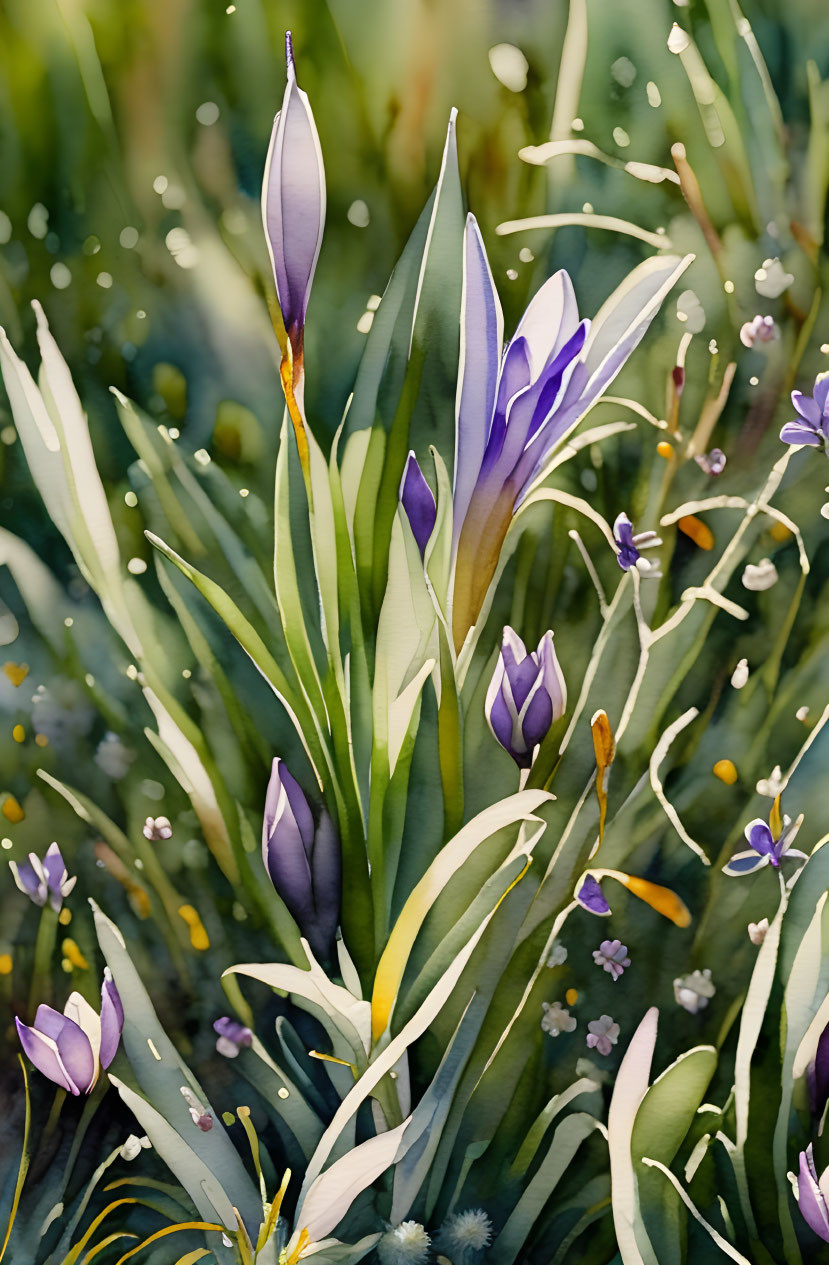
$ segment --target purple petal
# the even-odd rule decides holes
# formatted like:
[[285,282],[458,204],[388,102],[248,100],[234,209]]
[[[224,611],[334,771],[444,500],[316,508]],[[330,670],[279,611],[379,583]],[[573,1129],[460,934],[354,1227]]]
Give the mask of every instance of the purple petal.
[[767,823],[762,819],[755,819],[745,827],[745,837],[751,848],[760,855],[768,856],[771,861],[776,862],[777,856],[774,839]]
[[124,1023],[124,1011],[118,991],[107,967],[101,993],[101,1040],[99,1058],[102,1067],[106,1069],[111,1064],[118,1047]]
[[516,750],[513,738],[513,719],[502,692],[499,688],[487,709],[487,719],[494,736],[501,746],[521,765],[525,765],[529,753],[524,749]]
[[309,855],[313,840],[313,820],[303,793],[280,759],[274,759],[266,800],[266,808],[263,826],[263,860],[275,888],[294,917],[302,925],[313,918],[313,904]]
[[532,751],[546,736],[550,729],[553,719],[553,711],[552,702],[543,685],[539,679],[537,688],[522,718],[522,731],[528,750]]
[[214,1022],[213,1027],[217,1035],[231,1041],[238,1046],[250,1047],[252,1043],[252,1033],[249,1028],[227,1016],[223,1016]]
[[64,1069],[56,1052],[35,1028],[22,1024],[19,1018],[15,1017],[15,1022],[22,1047],[26,1055],[38,1070],[54,1083],[73,1095],[80,1095],[80,1090],[71,1080]]
[[829,1215],[824,1197],[820,1189],[814,1163],[811,1143],[806,1150],[800,1154],[798,1185],[798,1205],[801,1213],[807,1223],[818,1236],[829,1243]]
[[315,912],[316,936],[309,934],[309,941],[316,955],[327,956],[330,951],[339,920],[341,897],[341,875],[342,867],[340,842],[334,825],[327,812],[323,809],[315,838],[311,863]]
[[541,640],[536,653],[542,670],[543,685],[552,702],[554,720],[559,718],[565,713],[567,696],[566,684],[557,659],[553,643],[553,633],[549,630]]
[[829,374],[816,382],[814,388],[813,397],[820,410],[821,414],[825,414],[829,400]]
[[591,875],[586,875],[579,890],[576,894],[576,901],[590,912],[597,915],[606,915],[611,913],[609,904],[604,897],[599,882]]
[[281,110],[274,122],[263,183],[262,205],[263,219],[279,301],[286,330],[291,333],[304,325],[307,302],[321,244],[325,215],[325,179],[319,139],[307,95],[297,85],[289,33],[286,40],[288,78]]
[[528,655],[521,661],[514,664],[505,664],[507,677],[516,709],[520,711],[529,696],[531,691],[541,677],[541,671],[534,655]]
[[13,861],[8,862],[16,884],[37,906],[44,906],[47,895],[47,887],[36,870],[32,861],[37,860],[33,853],[30,860],[19,864]]
[[422,557],[436,521],[436,505],[434,496],[424,476],[414,453],[410,451],[402,482],[400,497]]
[[475,217],[469,214],[465,231],[460,360],[456,414],[456,444],[453,501],[455,542],[458,537],[480,469],[491,423],[497,386],[503,334],[503,315]]
[[785,424],[780,432],[780,440],[786,444],[799,445],[820,446],[822,442],[821,436],[807,425],[797,421]]
[[76,1086],[72,1093],[86,1093],[95,1078],[95,1061],[89,1039],[77,1023],[49,1006],[41,1004],[36,1011],[34,1030],[51,1039],[57,1046],[58,1056],[67,1077]]
[[812,397],[798,391],[793,391],[791,395],[792,403],[796,411],[808,424],[812,429],[816,429],[820,424],[822,411],[822,406]]
[[751,850],[735,854],[723,868],[723,872],[731,876],[740,876],[750,873],[763,867],[769,863],[769,857],[759,855]]
[[571,280],[566,271],[560,270],[543,284],[530,301],[516,331],[516,336],[522,336],[527,342],[534,373],[539,376],[542,366],[550,364],[575,333],[579,320],[577,303]]

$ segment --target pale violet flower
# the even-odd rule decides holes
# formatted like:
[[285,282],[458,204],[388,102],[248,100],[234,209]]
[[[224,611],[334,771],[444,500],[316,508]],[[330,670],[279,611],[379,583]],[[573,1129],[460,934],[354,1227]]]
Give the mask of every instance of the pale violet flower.
[[423,1265],[428,1260],[431,1238],[422,1224],[413,1220],[407,1220],[394,1227],[390,1227],[381,1237],[377,1245],[377,1255],[381,1265]]
[[758,314],[750,321],[744,323],[740,329],[739,336],[742,343],[748,348],[752,348],[758,343],[766,343],[779,338],[779,333],[773,317],[769,315],[763,316]]
[[546,966],[551,969],[561,965],[567,960],[568,955],[568,951],[557,939],[552,946],[546,961]]
[[489,1246],[492,1235],[492,1221],[482,1209],[469,1209],[462,1212],[453,1214],[446,1220],[441,1228],[439,1239],[439,1246],[443,1251],[448,1252],[454,1265],[466,1265],[479,1260],[479,1255]]
[[241,1048],[251,1047],[253,1035],[251,1029],[227,1016],[224,1016],[214,1022],[213,1027],[217,1035],[216,1048],[217,1052],[228,1058],[233,1058],[237,1057]]
[[714,448],[708,453],[697,454],[694,458],[695,461],[706,474],[710,476],[718,476],[725,468],[727,460],[725,453],[720,448]]
[[711,970],[707,968],[702,971],[697,970],[673,981],[674,994],[676,1002],[691,1014],[695,1014],[700,1010],[706,1008],[710,999],[714,996],[716,989],[711,979]]
[[620,1027],[609,1015],[603,1015],[598,1019],[588,1023],[588,1035],[586,1039],[588,1047],[596,1049],[598,1054],[606,1056],[611,1053],[612,1047],[616,1045],[620,1034]]
[[52,842],[42,861],[34,852],[29,854],[28,861],[20,864],[10,860],[9,865],[18,888],[25,893],[36,906],[43,907],[48,900],[51,906],[56,912],[60,910],[64,898],[70,894],[76,883],[76,876],[69,877],[58,843]]
[[627,948],[619,939],[608,940],[601,942],[599,949],[592,954],[595,964],[602,967],[604,971],[610,974],[615,982],[622,975],[624,971],[631,963]]
[[542,1030],[555,1038],[563,1032],[568,1033],[574,1031],[577,1025],[576,1019],[571,1016],[569,1010],[561,1006],[559,1002],[550,1003],[542,1002],[542,1009],[544,1013],[541,1022]]

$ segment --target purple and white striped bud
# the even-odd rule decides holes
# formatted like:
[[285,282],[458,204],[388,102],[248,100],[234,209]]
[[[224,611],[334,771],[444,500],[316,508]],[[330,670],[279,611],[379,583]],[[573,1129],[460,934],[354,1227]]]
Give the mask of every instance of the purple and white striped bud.
[[325,178],[319,138],[308,98],[297,84],[291,37],[288,31],[286,39],[287,82],[281,109],[274,121],[264,176],[262,195],[263,221],[283,322],[295,356],[301,347],[307,305],[323,234],[326,202]]
[[76,991],[67,1000],[63,1014],[46,1005],[39,1005],[32,1027],[15,1020],[23,1050],[34,1066],[58,1086],[76,1096],[89,1093],[97,1081],[101,1069],[109,1066],[116,1053],[124,1023],[123,1007],[110,974],[106,969],[102,989],[100,1014]]
[[274,886],[317,956],[326,956],[331,948],[339,917],[341,876],[341,859],[339,842],[331,819],[324,810],[316,827],[306,798],[299,785],[279,758],[274,758],[266,798],[262,842],[263,862]]
[[508,625],[504,630],[501,651],[486,697],[485,714],[492,733],[500,744],[523,769],[531,766],[535,749],[546,736],[552,724],[564,714],[566,707],[566,685],[553,648],[553,634],[550,630],[543,636],[535,652],[528,652],[522,640]]
[[19,865],[13,861],[8,862],[16,884],[38,907],[44,906],[48,900],[51,906],[56,912],[60,910],[64,898],[69,895],[76,883],[76,875],[70,878],[57,843],[53,841],[41,862],[35,853],[30,853],[28,861]]

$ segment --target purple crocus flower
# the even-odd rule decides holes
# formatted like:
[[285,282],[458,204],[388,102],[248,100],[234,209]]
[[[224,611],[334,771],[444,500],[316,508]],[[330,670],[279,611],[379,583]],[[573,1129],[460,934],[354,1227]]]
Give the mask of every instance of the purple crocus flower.
[[102,987],[100,1014],[76,991],[68,998],[63,1014],[42,1003],[37,1009],[34,1025],[28,1026],[15,1019],[20,1041],[26,1055],[39,1070],[57,1085],[76,1096],[89,1093],[98,1079],[101,1069],[109,1067],[117,1050],[124,1022],[123,1006],[110,973],[106,968]]
[[480,616],[514,512],[544,473],[552,452],[604,392],[642,338],[666,294],[692,258],[656,257],[637,267],[603,307],[593,323],[580,319],[570,276],[560,270],[533,297],[502,357],[502,313],[476,219],[470,214],[465,231],[459,379],[456,408],[456,444],[453,502],[454,589],[452,599],[453,640],[458,652]]
[[750,846],[749,849],[735,854],[723,868],[723,872],[730,876],[740,876],[754,872],[767,865],[779,870],[782,859],[796,859],[802,861],[807,859],[806,854],[790,847],[796,833],[797,823],[793,829],[790,817],[784,816],[781,833],[775,838],[768,823],[761,818],[753,819],[745,828],[745,837]]
[[213,1027],[217,1035],[216,1050],[226,1057],[233,1058],[237,1056],[241,1048],[251,1047],[253,1035],[251,1029],[227,1016],[223,1016],[214,1022]]
[[306,310],[323,234],[326,198],[324,170],[318,134],[307,95],[297,84],[291,36],[289,31],[286,35],[287,83],[280,112],[275,117],[267,159],[262,192],[262,215],[282,317],[295,360],[301,360]]
[[422,557],[436,521],[436,505],[434,496],[423,474],[414,452],[410,452],[401,484],[400,499],[405,511]]
[[314,953],[325,957],[330,949],[337,926],[340,905],[341,861],[339,844],[331,818],[324,810],[316,827],[306,798],[299,785],[279,758],[275,758],[267,790],[262,839],[263,861],[275,888],[309,942]]
[[797,1191],[798,1205],[803,1218],[816,1234],[825,1241],[829,1243],[829,1209],[824,1191],[829,1185],[829,1172],[825,1171],[822,1177],[818,1179],[813,1156],[813,1149],[811,1144],[800,1153]]
[[583,879],[575,895],[576,901],[587,911],[599,916],[608,916],[611,912],[610,907],[604,896],[599,882],[590,874],[586,874]]
[[640,556],[642,550],[658,547],[663,543],[656,532],[650,530],[634,534],[632,523],[626,513],[622,512],[616,518],[613,528],[613,534],[617,547],[617,560],[619,567],[626,571],[633,567],[651,578],[660,578],[659,567]]
[[522,768],[530,768],[534,750],[547,734],[553,722],[563,716],[566,706],[566,686],[553,647],[553,633],[549,630],[542,638],[535,652],[528,652],[522,640],[508,625],[504,630],[501,650],[485,699],[485,714],[492,733],[500,744]]
[[52,842],[42,861],[34,853],[30,853],[28,861],[19,865],[13,861],[8,862],[16,884],[37,906],[43,907],[47,900],[56,912],[60,910],[63,900],[73,889],[77,880],[75,875],[70,879],[57,842]]
[[823,447],[829,453],[829,373],[817,380],[814,386],[812,395],[808,396],[798,391],[792,392],[792,403],[800,419],[785,424],[780,433],[780,438],[784,443],[792,445],[805,445]]

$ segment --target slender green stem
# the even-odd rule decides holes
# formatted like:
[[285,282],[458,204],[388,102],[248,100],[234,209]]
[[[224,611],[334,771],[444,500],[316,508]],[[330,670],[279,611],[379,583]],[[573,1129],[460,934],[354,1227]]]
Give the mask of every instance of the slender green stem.
[[36,939],[29,1002],[29,1009],[33,1014],[37,1005],[44,1001],[49,1002],[52,996],[52,985],[51,976],[52,960],[56,943],[58,924],[58,913],[47,903],[42,910]]

